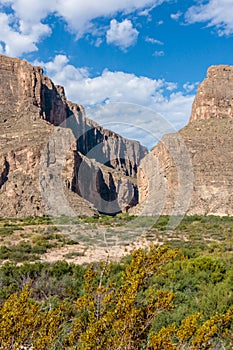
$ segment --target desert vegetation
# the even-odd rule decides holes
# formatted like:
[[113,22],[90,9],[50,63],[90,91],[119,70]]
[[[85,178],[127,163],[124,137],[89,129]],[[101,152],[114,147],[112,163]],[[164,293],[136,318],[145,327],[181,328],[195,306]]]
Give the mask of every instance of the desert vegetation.
[[[168,226],[169,217],[161,217],[144,235],[151,245],[148,249],[138,248],[118,261],[105,260],[101,262],[79,265],[64,260],[53,263],[39,261],[44,252],[33,251],[41,244],[44,250],[51,249],[49,245],[54,245],[57,249],[65,244],[76,245],[78,241],[73,241],[68,234],[62,234],[62,225],[68,225],[68,218],[60,218],[59,224],[48,218],[2,219],[0,231],[3,246],[7,247],[7,239],[20,238],[16,243],[16,247],[25,239],[30,249],[24,254],[32,260],[26,262],[14,255],[18,248],[9,250],[7,257],[1,252],[0,283],[0,349],[19,349],[23,346],[29,349],[154,349],[162,350],[180,349],[233,349],[233,245],[232,241],[233,221],[230,217],[208,217],[194,216],[184,218],[178,227],[172,231]],[[123,215],[117,217],[75,218],[76,222],[83,222],[89,230],[91,225],[102,226],[122,230],[135,219]],[[142,218],[141,224],[145,223],[146,218]],[[32,254],[37,254],[34,262]],[[35,231],[26,231],[27,227]]]

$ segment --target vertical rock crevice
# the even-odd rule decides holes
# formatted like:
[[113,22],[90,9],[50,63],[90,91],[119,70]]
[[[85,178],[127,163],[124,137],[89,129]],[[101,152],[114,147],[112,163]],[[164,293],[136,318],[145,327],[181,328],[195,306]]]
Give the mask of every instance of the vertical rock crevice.
[[0,189],[1,189],[3,185],[7,182],[8,178],[8,176],[10,169],[10,164],[6,158],[6,156],[4,156],[2,160],[0,162]]
[[[117,204],[121,211],[137,201],[135,180],[139,163],[147,152],[146,148],[142,146],[138,142],[125,139],[119,135],[103,128],[90,119],[86,118],[83,106],[67,101],[63,87],[54,84],[48,77],[44,75],[41,67],[34,67],[25,61],[0,55],[0,132],[1,157],[6,157],[8,164],[8,168],[4,165],[1,175],[1,181],[0,208],[3,215],[23,215],[34,215],[45,214],[46,206],[41,195],[40,171],[41,163],[47,168],[45,173],[49,174],[50,168],[57,165],[59,172],[62,172],[62,167],[67,166],[66,177],[63,182],[66,189],[73,194],[70,201],[79,203],[78,212],[82,214],[82,204],[87,210],[88,214],[96,212],[89,208],[86,202],[80,199],[80,195],[87,194],[83,197],[97,206],[102,206],[98,203],[106,196],[106,202]],[[60,152],[66,152],[71,157],[61,164],[61,158],[67,158],[59,155],[59,144],[54,149],[52,143],[54,132],[59,125],[61,130],[72,129],[74,141],[72,145],[72,151],[60,149]],[[87,172],[80,183],[80,160]],[[49,188],[49,175],[43,184],[45,188]],[[46,146],[49,142],[49,152],[46,156]],[[14,159],[9,156],[12,151],[15,155]],[[8,212],[3,206],[11,208]],[[67,144],[64,139],[61,144]],[[42,161],[42,154],[46,159]],[[16,187],[12,186],[13,180]],[[33,161],[30,157],[33,153]],[[57,185],[52,179],[53,185]],[[92,193],[93,189],[97,193]]]

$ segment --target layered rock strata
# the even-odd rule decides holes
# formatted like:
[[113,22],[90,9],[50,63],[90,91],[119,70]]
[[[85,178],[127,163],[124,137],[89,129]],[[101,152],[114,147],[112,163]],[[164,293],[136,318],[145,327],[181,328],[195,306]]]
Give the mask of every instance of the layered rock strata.
[[[48,213],[54,215],[66,215],[75,214],[92,215],[97,212],[94,206],[103,207],[95,199],[93,204],[89,202],[93,196],[91,184],[96,183],[97,197],[101,200],[102,196],[109,202],[116,201],[119,210],[124,210],[137,201],[137,192],[134,179],[137,173],[138,164],[147,152],[138,142],[125,139],[110,130],[106,130],[86,117],[82,106],[67,101],[65,95],[63,87],[54,85],[52,81],[43,74],[42,68],[32,66],[24,60],[15,59],[0,55],[0,144],[1,148],[0,157],[0,205],[1,215],[8,216],[40,215]],[[88,188],[83,189],[82,180],[79,175],[80,163],[87,164],[86,171],[91,170],[91,174],[87,173],[89,180]],[[92,168],[88,167],[91,162]],[[115,197],[111,198],[113,192]]]
[[193,104],[190,122],[197,120],[206,120],[211,118],[216,119],[233,119],[233,67],[231,66],[219,65],[210,67],[207,72],[207,77],[199,86],[198,91]]
[[171,215],[195,214],[206,215],[233,215],[233,86],[233,67],[221,65],[210,67],[207,73],[207,78],[200,84],[193,105],[189,124],[179,132],[165,136],[141,162],[138,173],[139,205],[136,210],[137,214],[152,215],[166,214]]

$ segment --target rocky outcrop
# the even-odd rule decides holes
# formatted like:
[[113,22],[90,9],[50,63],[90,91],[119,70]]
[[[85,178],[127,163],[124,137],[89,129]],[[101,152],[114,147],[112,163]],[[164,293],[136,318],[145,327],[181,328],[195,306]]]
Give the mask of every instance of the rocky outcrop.
[[205,215],[209,214],[218,215],[233,215],[233,97],[233,67],[225,66],[216,66],[209,69],[205,80],[200,85],[193,106],[189,124],[179,132],[165,136],[142,161],[138,171],[139,205],[136,210],[137,214],[152,215],[165,214],[169,215],[198,214]]
[[[86,117],[82,106],[67,101],[63,87],[54,85],[52,81],[43,74],[42,68],[32,66],[26,61],[0,55],[0,144],[1,148],[0,157],[0,204],[1,216],[41,215],[47,213],[54,215],[74,215],[78,214],[91,215],[96,213],[94,206],[102,207],[96,200],[91,204],[92,183],[98,183],[96,196],[102,201],[102,196],[110,202],[114,200],[120,210],[124,210],[137,201],[137,194],[134,177],[136,177],[138,164],[147,151],[138,142],[127,140],[113,132],[105,129]],[[80,157],[91,173],[85,174],[89,179],[88,189],[84,190],[80,180]]]
[[40,115],[45,119],[56,125],[60,124],[66,118],[66,114],[63,90],[58,87],[56,88],[50,79],[43,75],[42,68],[31,66],[27,61],[10,58],[0,55],[0,117],[5,123],[12,124],[12,118],[20,118],[25,111],[30,112],[35,114],[35,116]]
[[212,118],[217,119],[227,118],[233,119],[233,66],[219,65],[221,66],[213,66],[208,69],[207,73],[207,77],[199,86],[198,91],[193,104],[190,122],[197,120],[208,119]]

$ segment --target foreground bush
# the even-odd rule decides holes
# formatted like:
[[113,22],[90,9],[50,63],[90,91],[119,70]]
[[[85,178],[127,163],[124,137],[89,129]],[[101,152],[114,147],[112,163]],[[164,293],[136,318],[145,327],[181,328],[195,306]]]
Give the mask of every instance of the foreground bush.
[[[28,284],[20,293],[13,293],[2,305],[0,312],[0,350],[18,350],[22,346],[39,350],[48,349],[79,349],[84,350],[93,349],[110,350],[151,349],[163,350],[184,349],[190,350],[218,348],[232,349],[233,343],[232,332],[233,324],[233,307],[229,306],[223,313],[215,314],[206,319],[204,311],[188,315],[180,322],[175,322],[161,326],[157,331],[155,326],[163,312],[172,313],[176,298],[175,293],[167,288],[162,282],[171,272],[171,265],[178,266],[177,270],[180,274],[182,264],[185,264],[192,274],[200,270],[200,266],[219,274],[214,275],[214,283],[222,281],[225,271],[221,264],[216,265],[214,261],[206,259],[187,262],[178,250],[165,247],[152,246],[149,251],[136,250],[129,259],[118,269],[113,265],[107,262],[99,265],[91,265],[84,275],[82,288],[76,301],[69,299],[57,300],[57,306],[34,299]],[[117,279],[112,273],[112,269],[116,272]]]

